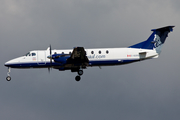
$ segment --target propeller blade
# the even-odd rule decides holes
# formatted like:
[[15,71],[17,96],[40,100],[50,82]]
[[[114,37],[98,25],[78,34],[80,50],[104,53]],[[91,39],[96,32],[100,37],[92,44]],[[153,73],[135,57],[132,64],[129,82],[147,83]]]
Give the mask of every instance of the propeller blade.
[[52,54],[51,43],[50,45],[50,58],[51,56],[50,62],[50,66],[52,66]]
[[52,69],[52,52],[51,45],[50,43],[49,50],[50,55],[46,57],[50,59],[50,67],[49,65],[48,70],[49,74],[51,69]]
[[51,43],[50,46],[50,56],[52,54],[51,47]]
[[50,67],[48,67],[48,71],[50,74]]

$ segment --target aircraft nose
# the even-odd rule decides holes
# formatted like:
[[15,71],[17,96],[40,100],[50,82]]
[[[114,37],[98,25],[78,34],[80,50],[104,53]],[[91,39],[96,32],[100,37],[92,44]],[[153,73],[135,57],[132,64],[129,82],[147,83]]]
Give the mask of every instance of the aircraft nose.
[[20,61],[25,57],[20,57],[7,61],[4,65],[4,66],[9,67],[15,68],[20,66],[21,62]]
[[13,64],[11,63],[13,62],[9,61],[5,63],[4,66],[9,67]]
[[13,67],[18,63],[18,59],[13,59],[8,61],[4,64],[6,67]]

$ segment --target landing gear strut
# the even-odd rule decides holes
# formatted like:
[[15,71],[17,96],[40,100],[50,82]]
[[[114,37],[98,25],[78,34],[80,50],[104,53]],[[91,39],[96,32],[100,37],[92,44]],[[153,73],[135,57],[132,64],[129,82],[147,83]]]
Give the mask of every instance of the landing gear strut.
[[81,77],[79,76],[83,75],[83,70],[79,70],[77,71],[78,75],[78,76],[75,77],[76,82],[77,81],[80,81]]
[[10,73],[10,67],[8,67],[8,70],[6,80],[9,81],[11,80]]

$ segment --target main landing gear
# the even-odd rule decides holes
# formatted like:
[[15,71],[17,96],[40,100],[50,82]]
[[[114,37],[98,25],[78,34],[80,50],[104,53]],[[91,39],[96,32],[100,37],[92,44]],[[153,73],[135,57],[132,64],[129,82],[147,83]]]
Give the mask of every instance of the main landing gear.
[[80,81],[81,77],[79,76],[83,75],[83,70],[78,70],[77,72],[78,74],[75,78],[76,81]]
[[9,81],[11,80],[10,73],[10,67],[8,67],[8,70],[6,80]]

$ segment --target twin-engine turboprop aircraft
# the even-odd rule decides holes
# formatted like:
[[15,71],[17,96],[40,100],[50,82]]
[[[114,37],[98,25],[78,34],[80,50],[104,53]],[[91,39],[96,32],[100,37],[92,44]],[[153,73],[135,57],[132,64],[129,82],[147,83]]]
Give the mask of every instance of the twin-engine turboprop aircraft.
[[5,66],[8,67],[8,71],[6,80],[9,81],[11,80],[10,73],[10,68],[48,68],[50,71],[50,68],[58,69],[59,71],[70,70],[72,71],[70,72],[77,72],[78,74],[75,78],[76,81],[78,81],[82,78],[79,76],[83,75],[83,69],[84,69],[88,68],[86,67],[99,66],[99,67],[104,66],[121,65],[149,59],[158,57],[161,51],[162,46],[164,43],[167,37],[169,32],[173,31],[173,26],[169,26],[161,28],[152,30],[153,32],[147,40],[137,44],[131,46],[127,48],[103,48],[89,49],[85,49],[82,47],[75,47],[74,49],[60,50],[53,50],[52,51],[51,46],[46,50],[36,50],[28,52],[26,55],[11,60],[5,63]]

